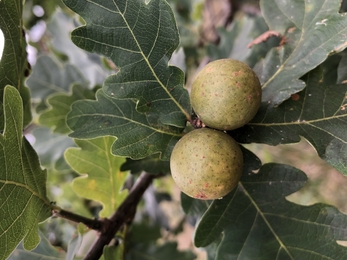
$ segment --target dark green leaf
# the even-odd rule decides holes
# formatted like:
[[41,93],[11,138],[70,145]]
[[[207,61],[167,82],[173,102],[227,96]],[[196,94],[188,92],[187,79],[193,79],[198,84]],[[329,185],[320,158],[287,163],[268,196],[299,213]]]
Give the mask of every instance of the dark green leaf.
[[347,103],[346,98],[347,84],[334,84],[328,85],[325,81],[329,82],[329,79],[325,80],[320,67],[307,75],[304,79],[308,87],[301,92],[293,95],[291,99],[286,101],[278,107],[273,108],[264,104],[254,119],[246,126],[231,133],[238,141],[248,143],[253,142],[266,143],[272,145],[291,143],[300,141],[300,136],[305,137],[315,148],[320,156],[340,171],[347,175],[347,137],[346,133],[347,113]]
[[[167,2],[171,3],[170,4],[174,13],[179,31],[180,41],[180,45],[184,47],[191,47],[195,48],[199,41],[200,37],[199,33],[199,29],[201,18],[202,17],[198,17],[198,19],[194,19],[194,16],[197,11],[197,1],[185,0],[172,0]],[[199,22],[195,21],[194,20],[199,20]]]
[[72,104],[73,103],[78,100],[93,99],[96,97],[94,91],[88,89],[80,85],[73,85],[71,89],[71,93],[58,92],[50,95],[46,100],[47,104],[48,104],[49,108],[41,113],[39,117],[39,123],[43,125],[51,127],[53,130],[53,132],[64,134],[70,133],[72,131],[68,127],[66,123],[66,117],[69,111]]
[[85,26],[80,27],[72,32],[72,41],[78,46],[88,51],[98,53],[110,58],[120,70],[117,74],[109,77],[104,83],[103,89],[107,95],[114,98],[138,101],[131,106],[136,106],[137,111],[144,113],[149,117],[157,117],[158,127],[168,125],[183,129],[186,124],[186,120],[190,118],[190,105],[188,93],[183,87],[184,81],[184,73],[176,67],[167,65],[173,52],[179,44],[179,37],[174,16],[170,7],[165,0],[154,0],[146,2],[145,0],[127,1],[122,0],[108,1],[64,0],[65,4],[77,13],[81,15],[86,22]]
[[27,140],[22,136],[23,120],[23,112],[22,101],[19,93],[14,87],[6,86],[4,93],[4,102],[5,127],[4,132],[0,137],[0,166],[2,170],[0,172],[0,217],[0,245],[5,245],[0,252],[0,259],[5,259],[17,246],[24,239],[23,245],[25,249],[30,250],[34,249],[40,241],[38,234],[38,223],[44,221],[51,215],[50,202],[46,196],[46,171],[41,169],[37,155]]
[[328,258],[337,259],[345,259],[347,255],[347,248],[337,245],[336,240],[347,240],[347,217],[332,206],[321,204],[316,204],[312,206],[302,206],[287,201],[285,197],[300,189],[307,181],[306,175],[299,170],[289,166],[277,164],[265,164],[260,170],[258,174],[244,174],[237,188],[221,200],[215,200],[204,215],[197,228],[195,236],[195,245],[200,246],[206,246],[220,237],[222,231],[224,235],[219,245],[216,259],[324,259]]
[[346,53],[344,53],[338,67],[337,72],[338,74],[337,83],[342,83],[342,82],[347,80],[347,57]]
[[134,174],[139,173],[143,171],[154,174],[165,174],[170,172],[170,165],[169,161],[162,161],[159,157],[158,155],[153,155],[140,160],[133,160],[128,158],[126,162],[122,165],[121,170],[130,170],[132,174]]
[[216,260],[217,258],[219,244],[221,243],[223,236],[223,234],[221,233],[219,238],[215,240],[210,244],[204,248],[207,254],[207,259],[210,260]]
[[220,41],[218,45],[209,45],[207,48],[208,55],[213,60],[225,58],[233,58],[245,62],[252,68],[260,59],[264,58],[266,54],[270,49],[272,47],[278,45],[279,41],[275,38],[270,39],[266,42],[255,45],[250,49],[246,46],[251,43],[254,38],[268,30],[268,27],[262,17],[258,16],[251,17],[244,15],[237,15],[229,28],[222,27],[217,30],[220,36]]
[[208,208],[211,203],[211,201],[203,200],[198,200],[188,196],[185,194],[181,192],[180,197],[181,204],[183,211],[187,214],[194,216],[201,217],[203,214]]
[[330,54],[340,52],[346,48],[347,23],[347,19],[346,15],[339,13],[341,0],[292,1],[261,0],[261,7],[264,17],[270,29],[281,33],[284,37],[284,44],[280,47],[272,49],[265,58],[260,78],[263,85],[263,101],[271,103],[271,105],[278,105],[295,93],[305,89],[305,83],[298,79],[324,61]]
[[131,241],[141,244],[149,244],[154,242],[161,238],[161,234],[160,227],[157,225],[150,225],[147,223],[135,223],[131,226],[130,233],[130,237]]
[[78,101],[72,105],[72,109],[68,116],[68,126],[74,131],[70,136],[76,138],[92,138],[109,135],[114,136],[118,138],[112,147],[112,153],[117,156],[130,157],[133,159],[141,159],[155,153],[161,153],[161,159],[165,160],[169,160],[170,155],[175,143],[182,137],[181,130],[175,127],[162,125],[157,117],[137,112],[133,101],[128,99],[124,100],[118,100],[105,95],[103,91],[99,90],[96,95],[98,101]]
[[116,246],[105,246],[103,251],[103,255],[101,259],[99,260],[123,260],[124,258],[124,243],[122,243]]
[[[22,97],[24,109],[24,119],[23,126],[27,125],[31,120],[30,101],[30,95],[29,91],[24,84],[25,77],[30,73],[30,66],[27,61],[26,44],[25,33],[22,24],[23,1],[19,0],[2,0],[0,3],[0,29],[2,30],[5,40],[3,54],[0,60],[0,100],[3,101],[3,96],[4,88],[8,85],[14,86],[20,93]],[[2,103],[0,101],[0,129],[4,129],[4,119]]]
[[144,224],[136,224],[132,225],[126,246],[126,259],[133,260],[131,259],[142,260],[161,260],[169,257],[170,260],[186,260],[195,259],[195,255],[191,252],[187,251],[179,251],[177,248],[177,243],[173,242],[167,242],[161,246],[157,241],[161,236],[160,228],[157,226],[152,226]]

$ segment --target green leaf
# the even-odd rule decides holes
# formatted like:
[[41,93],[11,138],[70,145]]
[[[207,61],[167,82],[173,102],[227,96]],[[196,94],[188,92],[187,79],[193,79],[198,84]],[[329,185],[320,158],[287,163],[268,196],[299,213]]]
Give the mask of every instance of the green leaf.
[[126,246],[127,246],[126,251],[127,253],[125,259],[147,260],[150,259],[163,259],[167,258],[172,259],[189,260],[196,259],[195,255],[191,252],[187,251],[178,251],[176,242],[167,242],[161,245],[157,241],[161,236],[161,234],[159,226],[152,226],[147,223],[138,224],[136,223],[131,226],[130,234],[127,241]]
[[79,233],[70,239],[72,240],[69,241],[68,249],[66,253],[66,257],[65,260],[74,260],[76,255],[77,254],[80,247],[82,243],[83,238],[81,233],[77,232]]
[[138,100],[135,105],[138,112],[145,113],[149,117],[158,117],[158,124],[172,126],[183,129],[190,116],[191,109],[188,93],[183,87],[184,81],[184,73],[175,66],[167,66],[173,52],[178,47],[179,39],[175,18],[169,5],[165,0],[152,0],[147,2],[143,0],[130,1],[118,0],[110,2],[96,2],[84,0],[64,0],[65,4],[78,14],[82,16],[87,25],[78,28],[72,32],[72,41],[78,46],[88,51],[97,53],[110,58],[119,69],[118,73],[107,78],[103,87],[105,93],[113,98],[131,100]]
[[87,89],[80,85],[73,85],[71,89],[71,93],[66,93],[58,92],[53,94],[48,97],[46,101],[49,107],[48,109],[42,112],[38,119],[40,124],[51,127],[53,130],[53,132],[64,134],[67,134],[71,132],[70,128],[67,125],[66,121],[66,117],[70,110],[71,104],[78,100],[90,99],[94,99],[95,95],[94,91]]
[[[180,41],[180,46],[187,47],[191,47],[195,48],[199,44],[200,36],[201,17],[194,19],[193,15],[199,11],[197,11],[199,3],[202,7],[202,0],[176,0],[172,1],[172,0],[167,2],[169,2],[173,11],[179,31]],[[194,20],[199,20],[198,22]]]
[[120,259],[124,259],[124,243],[122,243],[116,246],[105,246],[103,251],[103,255],[101,259],[99,260],[109,260]]
[[22,101],[19,93],[14,87],[6,86],[4,93],[4,102],[5,127],[4,132],[0,137],[0,167],[3,169],[0,172],[0,214],[2,217],[0,220],[0,244],[4,245],[0,253],[0,259],[5,259],[17,246],[24,239],[24,248],[28,250],[34,249],[38,244],[40,240],[38,234],[37,225],[51,216],[50,202],[46,196],[46,171],[41,169],[37,155],[27,140],[22,136],[23,122],[23,112]]
[[[14,86],[20,93],[22,97],[22,101],[24,108],[24,119],[23,126],[27,125],[31,120],[30,101],[30,94],[28,89],[24,84],[24,80],[27,74],[29,74],[30,66],[27,61],[26,44],[25,33],[24,33],[22,17],[23,7],[23,0],[2,0],[0,3],[0,28],[4,35],[5,40],[3,54],[0,60],[0,99],[2,102],[3,98],[4,88],[8,85]],[[0,129],[4,129],[4,119],[2,103],[0,101]]]
[[221,232],[223,232],[223,238],[219,245],[216,259],[322,259],[345,259],[347,255],[347,249],[337,244],[335,240],[347,240],[347,216],[338,211],[335,207],[323,204],[317,204],[310,206],[302,206],[287,201],[285,197],[300,189],[307,181],[306,175],[301,171],[290,166],[271,163],[263,165],[258,174],[244,174],[237,188],[221,200],[215,200],[202,218],[196,230],[194,243],[198,246],[206,246],[220,237]]
[[120,168],[125,159],[114,156],[110,153],[112,144],[114,141],[114,137],[105,137],[88,140],[75,140],[76,144],[81,148],[69,148],[65,153],[66,160],[74,170],[83,176],[75,178],[73,182],[73,188],[79,196],[101,202],[103,205],[103,209],[100,213],[100,216],[105,217],[109,217],[118,207],[128,194],[127,190],[123,190],[123,186],[129,172],[121,172]]
[[346,80],[347,80],[347,55],[344,53],[337,69],[338,75],[337,83],[341,83]]
[[105,79],[109,74],[102,66],[101,59],[99,55],[89,53],[77,47],[71,40],[70,36],[70,32],[81,24],[75,19],[69,16],[63,12],[58,8],[52,16],[50,21],[47,25],[47,29],[52,37],[51,43],[54,49],[58,51],[67,55],[70,63],[77,67],[83,75],[83,77],[89,81],[91,86],[101,85]]
[[260,77],[263,87],[263,101],[268,102],[272,105],[278,105],[295,93],[299,92],[305,88],[305,83],[298,79],[321,63],[330,55],[334,53],[340,52],[347,47],[346,41],[347,29],[347,15],[339,13],[341,0],[294,1],[261,0],[261,7],[264,17],[270,29],[281,33],[284,37],[285,42],[284,45],[273,49],[267,55],[263,63]]
[[64,153],[67,148],[75,146],[73,139],[65,135],[58,134],[52,133],[49,128],[39,127],[34,129],[31,133],[35,140],[34,140],[32,145],[39,156],[41,164],[47,168],[52,169],[59,171],[63,171],[70,170],[69,166],[66,162],[64,158]]
[[172,149],[181,136],[181,129],[163,125],[159,122],[157,117],[137,112],[133,101],[128,99],[124,100],[118,100],[105,95],[103,91],[99,90],[96,95],[98,101],[78,101],[73,104],[67,120],[68,125],[74,132],[69,135],[74,138],[92,138],[109,135],[118,137],[112,148],[112,153],[117,156],[130,157],[133,159],[141,159],[156,153],[161,153],[160,159],[165,160],[169,160]]
[[37,247],[33,250],[32,251],[28,251],[23,248],[22,243],[14,250],[12,254],[8,259],[9,260],[24,260],[22,259],[31,260],[43,260],[41,259],[50,260],[64,260],[65,258],[65,253],[61,250],[56,249],[58,248],[53,247],[47,238],[40,232],[39,234],[40,236],[40,242]]
[[179,251],[177,248],[177,243],[175,242],[167,242],[164,244],[159,246],[159,245],[156,246],[152,245],[152,246],[148,248],[144,248],[142,247],[138,248],[134,247],[133,249],[134,250],[129,252],[125,259],[132,260],[130,259],[145,260],[151,259],[155,260],[164,259],[169,257],[171,259],[187,260],[191,260],[196,259],[196,257],[194,253],[187,251]]
[[270,49],[278,44],[278,40],[275,38],[269,39],[268,41],[255,45],[250,50],[247,46],[254,38],[268,30],[268,27],[262,17],[258,16],[250,16],[238,14],[234,19],[230,27],[227,28],[223,27],[217,29],[220,37],[220,41],[218,45],[207,45],[207,52],[212,61],[213,60],[228,58],[233,58],[245,62],[252,68],[260,59],[264,58],[266,54]]
[[128,158],[126,162],[122,165],[121,170],[130,170],[132,174],[140,173],[143,171],[154,174],[163,174],[170,173],[170,165],[169,161],[162,161],[159,157],[158,155],[153,155],[140,160],[133,160]]
[[306,89],[292,96],[292,98],[275,108],[263,104],[255,118],[246,126],[231,133],[239,142],[248,143],[253,142],[264,143],[272,145],[300,142],[300,136],[305,137],[314,147],[322,158],[343,173],[347,175],[347,139],[345,126],[347,122],[347,102],[346,98],[347,88],[347,84],[327,84],[332,81],[324,76],[321,69],[319,67],[303,78],[307,85]]
[[[182,208],[185,213],[200,218],[210,205],[212,201],[213,200],[200,200],[194,199],[190,197],[183,193],[181,193],[181,200],[180,198]],[[261,166],[261,162],[258,157],[257,157],[250,151],[246,149],[242,146],[240,146],[241,149],[243,153],[244,162],[243,173],[245,175],[249,174],[250,172],[257,171]]]
[[70,88],[73,83],[78,83],[83,86],[88,86],[89,84],[87,80],[83,76],[79,70],[74,66],[70,64],[64,64],[60,62],[56,59],[50,56],[43,55],[38,58],[34,67],[33,72],[28,79],[27,82],[32,94],[32,97],[36,99],[43,100],[53,93],[68,92]]
[[212,201],[202,200],[198,200],[188,196],[182,192],[181,191],[180,198],[181,204],[183,211],[187,214],[200,218],[210,205]]

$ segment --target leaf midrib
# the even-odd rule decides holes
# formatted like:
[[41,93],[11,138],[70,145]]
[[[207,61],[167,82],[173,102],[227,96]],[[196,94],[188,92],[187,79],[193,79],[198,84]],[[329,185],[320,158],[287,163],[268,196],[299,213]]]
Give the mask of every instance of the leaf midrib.
[[244,193],[249,199],[253,205],[256,209],[257,212],[262,218],[268,227],[270,231],[274,236],[280,245],[281,248],[283,248],[290,258],[294,260],[295,258],[293,257],[288,249],[277,234],[268,221],[264,214],[258,206],[256,202],[253,200],[252,196],[251,196],[243,185],[242,182],[239,182],[239,184],[243,189]]
[[[277,75],[281,73],[286,64],[296,52],[299,47],[301,48],[302,47],[298,44],[301,42],[302,42],[305,35],[305,29],[303,26],[301,29],[299,28],[295,25],[296,29],[299,29],[301,32],[300,38],[297,43],[294,50],[292,52],[285,61],[285,62],[281,64],[277,71],[272,75],[262,87],[262,89],[265,89],[270,82],[274,80],[277,76]],[[321,47],[321,45],[314,49],[309,53],[306,54],[315,53],[315,50],[322,48]],[[304,13],[303,21],[305,21],[307,12],[305,10]],[[323,45],[324,45],[332,39],[334,37],[330,37],[327,41],[322,44]],[[343,30],[338,32],[333,36],[335,36],[341,34]],[[304,75],[308,70],[304,73],[300,73],[298,76],[298,77]],[[324,4],[320,7],[322,8]],[[303,3],[306,4],[306,3],[307,2]],[[319,14],[319,12],[316,13]]]
[[28,186],[24,184],[12,181],[0,180],[0,183],[3,183],[5,185],[14,185],[23,188],[27,190],[32,194],[41,200],[47,205],[50,205],[50,203],[47,199],[43,197],[38,193],[32,189]]
[[[188,120],[190,117],[190,116],[184,109],[176,100],[171,94],[165,86],[160,80],[150,63],[147,57],[145,56],[143,51],[137,39],[127,21],[127,20],[123,14],[118,7],[118,6],[114,1],[114,4],[117,9],[119,14],[122,18],[127,27],[131,34],[139,50],[141,55],[145,61],[147,65],[152,73],[154,77],[161,87],[175,104],[181,111],[185,116]],[[152,51],[156,42],[155,40],[150,53],[152,53]],[[158,20],[160,25],[160,19],[160,17]],[[158,31],[159,31],[160,26],[158,27]],[[161,12],[160,10],[160,14],[161,16]],[[158,33],[157,32],[157,37],[158,35]]]
[[[171,136],[175,136],[180,137],[182,136],[182,134],[178,134],[171,132],[167,132],[157,128],[152,127],[149,125],[144,124],[139,122],[140,121],[135,121],[127,117],[123,117],[114,115],[106,114],[95,113],[91,114],[87,114],[72,116],[68,119],[72,119],[84,117],[99,116],[107,116],[107,117],[120,119],[128,121],[133,124],[138,125],[139,125],[142,127],[147,128],[157,133],[163,134]],[[101,129],[97,130],[100,131],[100,130]]]
[[314,123],[321,122],[327,120],[339,119],[340,118],[347,117],[347,115],[345,114],[343,115],[325,118],[324,119],[310,120],[309,121],[303,120],[287,123],[270,123],[266,124],[258,123],[250,123],[247,125],[256,126],[274,127],[289,126],[294,126],[292,125],[301,126],[310,126],[319,130],[327,134],[344,143],[347,143],[347,139],[345,140],[322,128],[314,124]]

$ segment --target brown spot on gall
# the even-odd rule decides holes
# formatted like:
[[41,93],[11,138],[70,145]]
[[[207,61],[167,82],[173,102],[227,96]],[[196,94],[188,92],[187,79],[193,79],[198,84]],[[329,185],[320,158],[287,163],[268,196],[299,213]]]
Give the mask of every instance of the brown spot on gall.
[[296,101],[300,99],[300,96],[298,94],[294,94],[291,96],[292,100]]
[[207,197],[205,194],[200,191],[199,192],[196,196],[195,194],[195,198],[202,199],[206,199]]

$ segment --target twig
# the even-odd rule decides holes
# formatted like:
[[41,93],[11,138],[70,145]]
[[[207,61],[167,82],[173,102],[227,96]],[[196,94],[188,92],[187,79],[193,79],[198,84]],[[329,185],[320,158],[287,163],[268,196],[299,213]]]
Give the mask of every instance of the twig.
[[103,230],[104,222],[104,220],[93,219],[82,216],[56,207],[52,210],[53,216],[54,217],[59,217],[78,223],[82,223],[84,224],[91,229],[93,229],[97,231],[99,231]]
[[109,244],[114,237],[116,233],[127,220],[132,217],[132,215],[136,209],[137,205],[141,199],[143,194],[152,182],[153,179],[158,176],[150,174],[144,172],[139,178],[130,192],[128,196],[119,207],[115,213],[111,216],[107,223],[103,228],[100,235],[93,244],[88,252],[84,258],[84,260],[92,260],[99,259],[103,253],[104,246]]
[[275,36],[279,38],[282,38],[281,34],[278,32],[271,30],[265,32],[256,38],[246,46],[249,48],[250,48],[254,45],[256,45],[258,44],[266,41],[271,37]]

